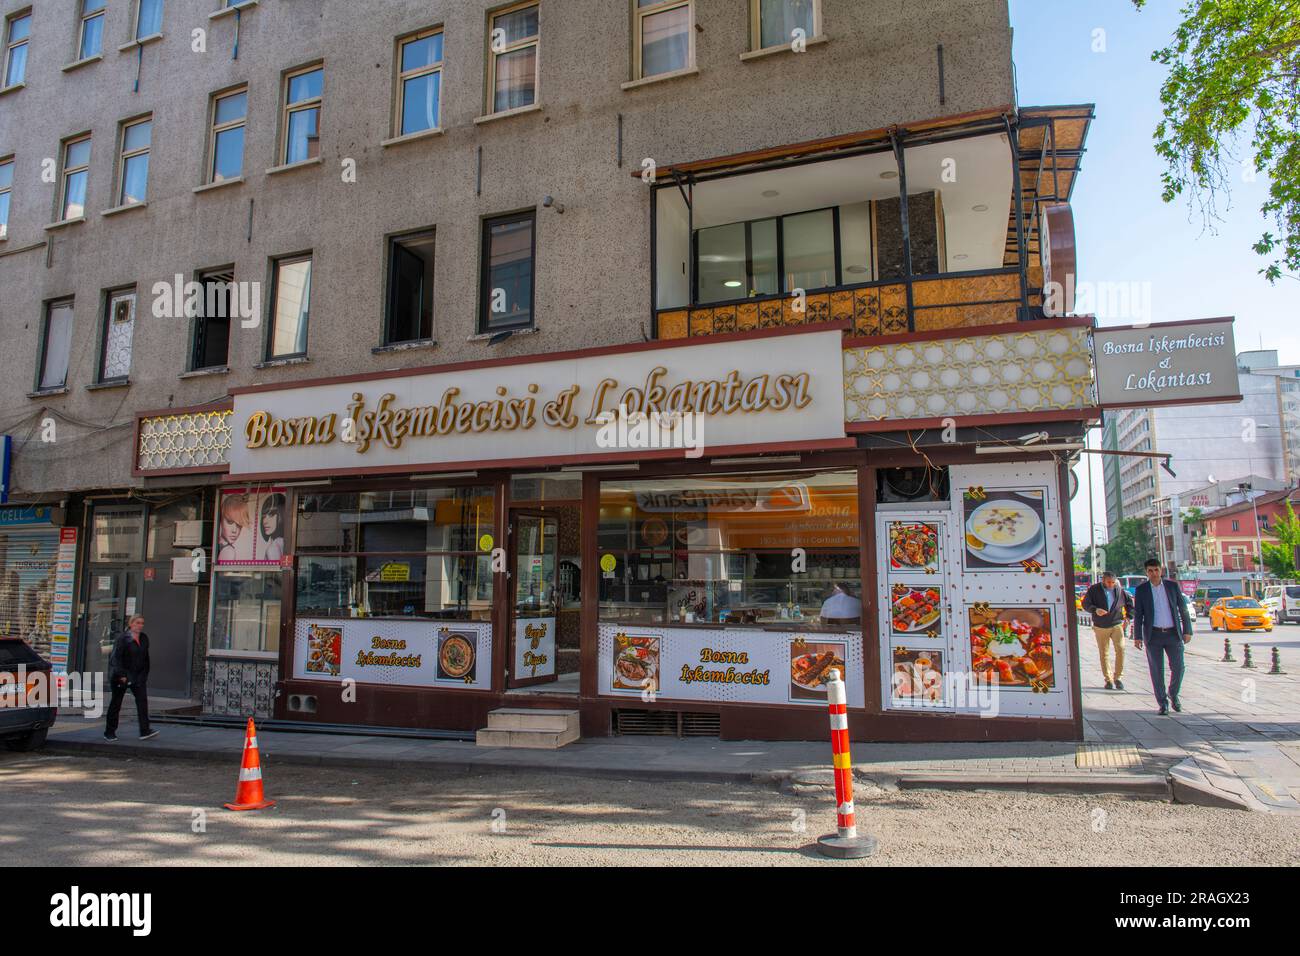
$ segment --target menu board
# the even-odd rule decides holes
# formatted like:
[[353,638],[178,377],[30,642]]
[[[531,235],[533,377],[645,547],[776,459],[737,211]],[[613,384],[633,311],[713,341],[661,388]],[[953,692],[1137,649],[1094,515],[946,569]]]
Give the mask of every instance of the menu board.
[[951,659],[949,646],[952,639],[951,570],[948,514],[938,509],[912,512],[890,511],[877,515],[877,539],[880,555],[879,597],[881,637],[881,679],[882,701],[885,709],[946,709],[949,705],[946,666]]
[[301,619],[295,621],[294,678],[335,681],[350,679],[363,683],[403,686],[490,689],[491,625],[485,622],[443,622],[431,620],[346,619]]

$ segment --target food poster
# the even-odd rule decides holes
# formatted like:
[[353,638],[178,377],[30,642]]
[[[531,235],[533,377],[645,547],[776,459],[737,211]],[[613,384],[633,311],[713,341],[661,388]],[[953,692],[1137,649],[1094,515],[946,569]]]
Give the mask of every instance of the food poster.
[[337,681],[349,679],[362,683],[398,686],[482,689],[490,685],[491,625],[486,622],[443,623],[435,620],[400,620],[359,618],[346,620],[298,619],[295,623],[294,678]]
[[660,636],[620,632],[615,636],[612,681],[612,689],[622,691],[633,690],[657,693],[660,688],[660,672],[661,640]]
[[279,566],[285,551],[285,538],[289,520],[286,495],[283,489],[232,489],[221,493],[217,517],[216,564],[243,566]]
[[912,636],[917,635],[935,639],[942,637],[944,633],[943,618],[943,588],[939,585],[914,586],[903,582],[895,582],[890,587],[889,621],[892,634],[896,636]]
[[814,702],[827,703],[829,682],[832,672],[837,672],[846,685],[849,679],[846,666],[847,648],[844,642],[807,642],[802,636],[789,643],[790,667],[789,698],[791,702]]
[[1052,610],[1047,608],[993,606],[983,601],[969,608],[967,613],[972,677],[976,682],[997,684],[1004,689],[1049,693],[1055,686],[1052,620]]
[[887,521],[888,565],[892,572],[906,572],[913,571],[931,574],[939,573],[941,563],[940,523],[933,521]]
[[947,657],[946,651],[942,649],[917,649],[897,646],[892,649],[889,659],[889,699],[891,706],[946,706],[944,663]]
[[1048,495],[1045,488],[1013,489],[1004,488],[996,489],[974,485],[963,489],[963,567],[970,572],[1004,571],[1031,571],[1047,566],[1045,508]]

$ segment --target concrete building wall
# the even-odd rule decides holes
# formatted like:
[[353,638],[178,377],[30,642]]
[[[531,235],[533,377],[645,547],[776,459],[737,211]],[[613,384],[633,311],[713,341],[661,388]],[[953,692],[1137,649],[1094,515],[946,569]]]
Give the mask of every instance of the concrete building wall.
[[[540,110],[481,124],[489,0],[287,0],[257,3],[240,16],[237,60],[234,17],[209,18],[219,0],[166,0],[161,41],[119,51],[132,35],[135,3],[109,2],[102,60],[64,71],[75,58],[76,3],[37,0],[25,88],[0,95],[0,156],[16,156],[9,238],[0,245],[0,327],[5,375],[0,376],[0,432],[18,435],[15,488],[19,494],[138,485],[130,475],[134,411],[209,402],[241,385],[639,341],[650,332],[649,190],[629,174],[647,156],[663,165],[1008,104],[1014,99],[1006,0],[822,0],[825,45],[743,61],[750,21],[743,0],[695,0],[697,74],[624,91],[630,72],[630,4],[603,0],[541,0]],[[315,255],[307,362],[260,370],[266,328],[233,329],[227,374],[185,376],[190,323],[150,314],[154,283],[233,263],[236,281],[268,281],[270,259],[307,250]],[[565,203],[564,215],[538,208],[535,331],[494,347],[475,337],[480,223],[485,216],[538,207],[544,193]],[[434,346],[381,353],[385,236],[424,227],[436,227]],[[396,37],[435,24],[445,29],[441,135],[389,147]],[[322,163],[275,175],[283,71],[323,61]],[[247,82],[249,109],[242,184],[201,192],[211,93]],[[104,290],[131,284],[139,293],[130,385],[89,391],[95,376]],[[110,216],[120,121],[150,112],[154,121],[147,208]],[[88,131],[93,137],[86,222],[53,230],[57,186],[40,175],[65,138]],[[75,295],[74,339],[66,394],[32,397],[45,301]],[[945,101],[940,103],[936,46],[944,46]],[[30,0],[0,0],[5,17],[31,6]],[[53,420],[58,440],[40,443],[41,424]],[[191,50],[195,29],[206,30],[206,53]],[[357,182],[343,182],[344,161],[356,160]],[[619,116],[623,117],[623,168],[616,163]]]

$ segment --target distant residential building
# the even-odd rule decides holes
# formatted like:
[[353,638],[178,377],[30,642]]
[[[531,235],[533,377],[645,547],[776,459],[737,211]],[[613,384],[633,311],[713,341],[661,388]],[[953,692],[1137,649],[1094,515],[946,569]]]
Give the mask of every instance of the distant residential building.
[[1258,494],[1253,500],[1242,501],[1205,513],[1199,522],[1201,533],[1196,534],[1195,549],[1196,566],[1208,571],[1241,572],[1257,573],[1261,567],[1256,558],[1265,543],[1279,544],[1275,531],[1277,520],[1285,514],[1287,502],[1300,511],[1300,487]]
[[[1185,568],[1197,564],[1195,544],[1203,532],[1203,522],[1199,520],[1204,515],[1267,493],[1286,489],[1289,485],[1285,482],[1257,475],[1249,475],[1244,478],[1222,481],[1183,493],[1156,499],[1151,522],[1151,537],[1156,554],[1166,566]],[[1243,491],[1242,484],[1249,486]]]

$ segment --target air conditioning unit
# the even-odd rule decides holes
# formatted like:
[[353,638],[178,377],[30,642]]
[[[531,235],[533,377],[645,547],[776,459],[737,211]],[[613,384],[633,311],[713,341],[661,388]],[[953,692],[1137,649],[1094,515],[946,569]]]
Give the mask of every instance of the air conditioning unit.
[[190,548],[200,546],[202,542],[203,532],[203,521],[175,521],[173,546]]
[[195,569],[195,558],[188,556],[173,558],[170,580],[171,584],[199,584],[202,576],[200,572]]

